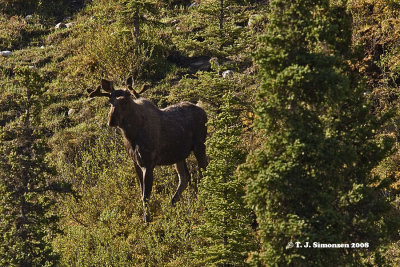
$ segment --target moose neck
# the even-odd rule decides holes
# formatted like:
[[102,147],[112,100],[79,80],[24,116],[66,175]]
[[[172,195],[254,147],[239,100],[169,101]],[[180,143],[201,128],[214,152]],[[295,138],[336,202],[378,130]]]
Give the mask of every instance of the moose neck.
[[140,109],[140,105],[137,104],[132,100],[130,104],[126,110],[125,109],[120,125],[117,127],[120,128],[122,133],[124,137],[124,139],[128,140],[131,144],[134,144],[138,133],[141,128],[143,123],[143,119],[141,115]]

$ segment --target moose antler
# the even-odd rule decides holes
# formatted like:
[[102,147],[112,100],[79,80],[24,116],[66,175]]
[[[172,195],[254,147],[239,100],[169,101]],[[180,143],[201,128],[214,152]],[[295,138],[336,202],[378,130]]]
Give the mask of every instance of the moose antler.
[[94,90],[92,89],[87,89],[88,95],[89,98],[101,96],[105,96],[110,97],[111,95],[112,94],[108,93],[101,92],[101,88],[103,87],[99,86]]
[[139,98],[141,94],[147,90],[150,86],[149,84],[143,84],[141,90],[138,92],[136,92],[133,88],[133,78],[131,77],[129,77],[126,82],[128,88],[133,94],[136,98]]
[[146,83],[147,84],[143,84],[141,89],[138,93],[138,94],[142,94],[144,92],[149,88],[150,88],[150,85]]
[[[113,84],[112,82],[104,79],[101,80],[101,85],[98,86],[95,90],[91,89],[87,89],[88,94],[90,95],[88,95],[91,99],[91,97],[104,96],[110,97],[112,92],[114,91]],[[100,91],[102,89],[106,91],[106,93]]]
[[102,89],[110,93],[114,91],[113,82],[103,79],[101,81],[101,85]]

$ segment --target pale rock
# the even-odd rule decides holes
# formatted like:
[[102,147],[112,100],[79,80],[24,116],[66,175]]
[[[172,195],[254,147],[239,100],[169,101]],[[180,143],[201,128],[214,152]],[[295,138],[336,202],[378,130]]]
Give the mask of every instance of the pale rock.
[[12,52],[7,50],[5,51],[1,51],[0,54],[1,56],[6,57],[13,55],[12,54]]
[[195,2],[194,2],[188,6],[188,8],[192,8],[199,7],[199,3]]
[[77,110],[73,108],[71,108],[70,110],[69,108],[68,115],[69,116],[70,116],[76,113]]
[[231,70],[227,70],[223,72],[222,75],[223,78],[229,78],[233,76],[233,71]]
[[57,29],[66,28],[66,24],[65,24],[61,22],[57,24],[56,23],[55,29]]

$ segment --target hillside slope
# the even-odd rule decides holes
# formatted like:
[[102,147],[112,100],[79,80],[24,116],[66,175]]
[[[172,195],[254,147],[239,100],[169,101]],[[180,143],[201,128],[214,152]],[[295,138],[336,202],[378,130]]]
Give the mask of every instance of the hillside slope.
[[[50,180],[70,184],[77,194],[48,195],[57,202],[53,212],[61,215],[59,225],[63,233],[52,233],[51,240],[62,266],[175,266],[180,265],[191,266],[193,248],[206,242],[193,233],[201,222],[204,205],[197,200],[195,185],[191,185],[184,193],[180,202],[172,209],[169,204],[177,184],[177,177],[172,166],[155,168],[155,181],[150,207],[154,221],[148,225],[142,224],[142,205],[133,165],[123,147],[121,133],[106,126],[109,105],[106,98],[87,99],[87,90],[98,86],[102,77],[114,81],[117,86],[124,87],[127,77],[133,77],[136,90],[146,83],[151,86],[143,95],[162,108],[181,101],[200,103],[212,121],[216,118],[224,104],[223,96],[228,92],[234,96],[235,102],[231,110],[241,128],[239,148],[247,153],[263,142],[258,132],[253,131],[254,101],[261,82],[253,56],[260,46],[259,38],[264,33],[270,1],[227,1],[221,10],[218,1],[209,0],[189,1],[129,1],[96,0],[90,1],[16,1],[0,1],[0,51],[11,51],[11,55],[0,55],[0,126],[7,128],[22,115],[17,109],[22,90],[17,81],[16,69],[26,66],[45,78],[41,117],[43,136],[50,148],[46,158],[58,171]],[[400,39],[399,6],[396,1],[374,0],[348,1],[347,7],[353,16],[353,48],[358,54],[358,60],[350,64],[364,77],[369,89],[364,95],[374,102],[374,113],[379,114],[393,108],[396,114],[381,134],[396,137],[396,152],[375,170],[382,179],[388,177],[400,181],[398,142],[400,124],[397,101],[400,83],[400,53],[398,45]],[[394,244],[399,237],[386,241],[386,260],[391,264],[398,264],[399,249]],[[195,181],[199,174],[194,156],[188,158],[189,171]],[[393,217],[398,216],[398,202],[394,201]],[[252,233],[257,245],[257,230],[254,222]],[[217,130],[209,126],[209,137]],[[399,181],[393,192],[399,189]]]

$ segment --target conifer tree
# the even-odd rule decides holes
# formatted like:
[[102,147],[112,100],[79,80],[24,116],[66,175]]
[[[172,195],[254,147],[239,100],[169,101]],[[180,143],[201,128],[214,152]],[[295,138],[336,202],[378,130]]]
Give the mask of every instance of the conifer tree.
[[197,11],[200,19],[197,23],[202,29],[192,33],[190,38],[192,39],[193,44],[195,44],[201,49],[210,49],[207,53],[211,53],[220,56],[227,56],[234,51],[234,44],[243,31],[242,27],[238,27],[235,23],[242,15],[243,5],[242,1],[232,0],[221,0],[217,1],[205,1],[200,3]]
[[[246,163],[241,169],[241,174],[248,179],[247,201],[256,213],[260,231],[261,251],[254,254],[254,258],[269,266],[330,266],[333,262],[337,265],[360,266],[365,263],[362,258],[376,249],[390,233],[398,231],[398,224],[389,224],[385,216],[389,209],[389,199],[379,193],[389,189],[390,180],[381,180],[371,174],[371,170],[391,152],[392,139],[378,138],[378,130],[391,114],[378,117],[371,112],[371,106],[362,95],[366,89],[353,67],[351,47],[351,19],[341,1],[316,0],[272,0],[270,4],[269,24],[261,41],[261,48],[256,57],[263,82],[256,105],[256,129],[262,133],[263,146],[249,156]],[[320,249],[316,248],[305,248],[307,241],[310,247],[320,244],[349,244],[351,248]],[[362,248],[352,248],[350,243],[359,243]]]
[[17,73],[18,85],[21,89],[22,93],[16,96],[15,102],[16,112],[20,116],[0,130],[0,266],[54,266],[58,261],[58,256],[53,250],[51,244],[51,236],[56,233],[58,216],[52,213],[51,208],[55,205],[48,193],[52,191],[65,191],[69,188],[63,184],[55,182],[49,182],[49,178],[55,175],[55,169],[47,163],[45,156],[48,149],[41,133],[40,121],[39,116],[42,104],[41,99],[43,84],[43,79],[38,73],[28,68],[21,68]]
[[207,141],[208,153],[211,159],[202,179],[199,188],[199,201],[204,204],[205,210],[201,216],[202,220],[202,224],[197,229],[196,234],[205,241],[195,249],[194,255],[199,266],[244,266],[247,258],[248,251],[251,251],[253,245],[249,218],[250,210],[246,208],[244,201],[244,181],[240,179],[235,173],[237,166],[243,162],[245,157],[244,151],[238,147],[240,140],[241,129],[236,117],[233,113],[234,101],[230,93],[224,94],[224,105],[216,118],[208,124],[216,129],[211,138]]
[[141,33],[141,25],[145,22],[149,22],[149,20],[145,18],[144,14],[150,14],[154,15],[158,14],[159,10],[158,9],[161,4],[158,0],[147,0],[143,1],[143,0],[139,1],[135,0],[120,0],[123,5],[123,12],[124,22],[128,25],[133,25],[133,34],[136,42],[139,46],[141,43],[140,37]]

